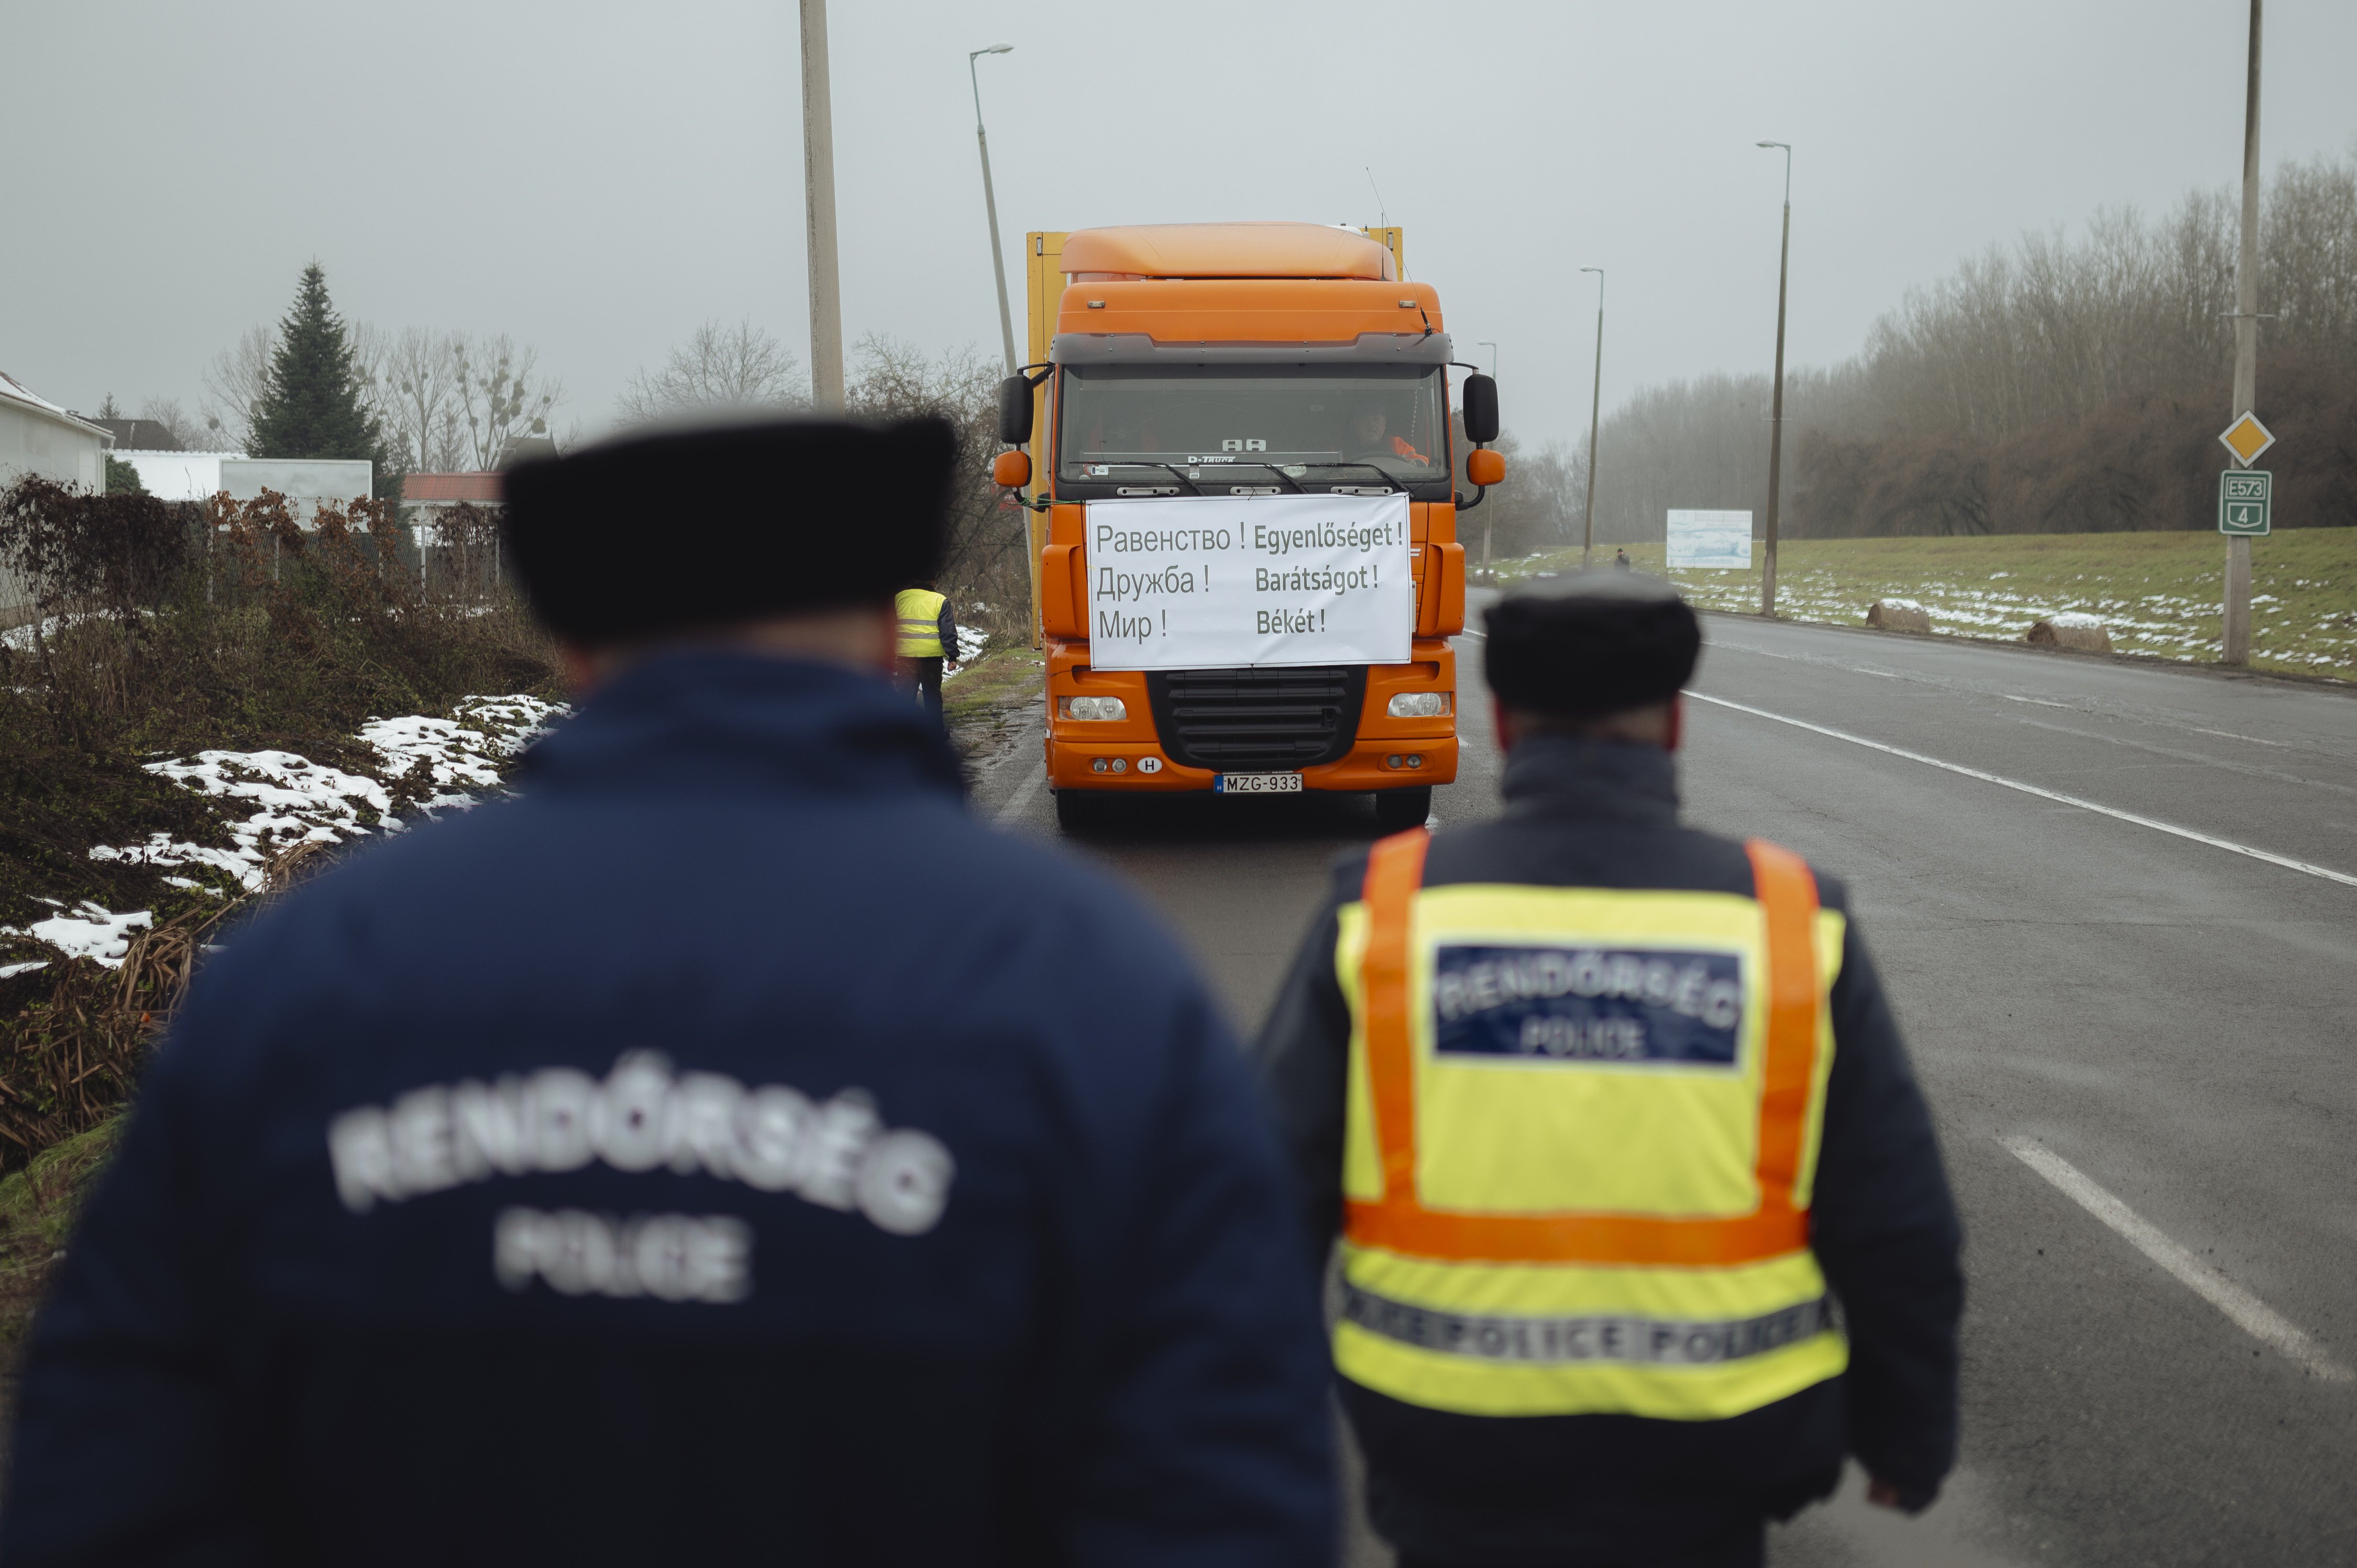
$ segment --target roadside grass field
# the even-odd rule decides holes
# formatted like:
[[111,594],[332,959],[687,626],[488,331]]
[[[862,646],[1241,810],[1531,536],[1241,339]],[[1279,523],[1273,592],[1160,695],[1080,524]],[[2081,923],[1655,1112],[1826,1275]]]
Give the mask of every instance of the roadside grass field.
[[942,692],[945,720],[953,725],[990,714],[1025,697],[1036,697],[1043,687],[1044,658],[1038,652],[1024,646],[990,650],[943,681]]
[[[2061,611],[2099,616],[2117,651],[2185,661],[2214,661],[2220,656],[2224,542],[2214,532],[1784,541],[1780,548],[1779,615],[1794,619],[1859,626],[1876,598],[1910,598],[1927,610],[1935,633],[2019,641],[2034,620]],[[2253,541],[2253,667],[2357,682],[2357,528],[2284,531]],[[1672,575],[1682,592],[1699,607],[1756,612],[1760,596],[1757,542],[1749,572],[1683,570]],[[1580,553],[1574,547],[1499,564],[1501,585],[1544,572],[1577,570]],[[1598,544],[1596,562],[1609,566],[1615,548],[1626,548],[1639,570],[1663,573],[1664,546]]]

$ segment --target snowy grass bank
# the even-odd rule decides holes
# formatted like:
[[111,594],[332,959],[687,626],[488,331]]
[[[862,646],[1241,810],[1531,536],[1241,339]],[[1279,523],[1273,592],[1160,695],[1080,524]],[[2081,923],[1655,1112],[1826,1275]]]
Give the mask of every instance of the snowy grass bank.
[[[2172,532],[1917,538],[1785,542],[1780,549],[1779,614],[1795,619],[1861,626],[1867,607],[1879,597],[1914,600],[1929,614],[1935,633],[2019,640],[2035,620],[2075,613],[2100,618],[2117,650],[2184,661],[2213,661],[2220,656],[2224,542],[2218,534]],[[2288,530],[2253,542],[2253,666],[2357,681],[2357,529]],[[1760,573],[1683,571],[1673,575],[1683,592],[1699,607],[1757,612]],[[1577,548],[1500,564],[1501,584],[1543,572],[1577,569]],[[1624,547],[1639,569],[1662,573],[1663,547],[1657,544],[1598,545],[1600,564]]]
[[[225,898],[263,889],[266,865],[298,843],[330,844],[404,828],[405,821],[467,805],[500,787],[505,767],[563,709],[529,694],[465,697],[445,714],[371,718],[360,726],[357,737],[379,760],[357,772],[315,763],[293,751],[211,749],[144,763],[144,770],[194,792],[210,804],[214,832],[185,838],[157,832],[133,844],[91,846],[91,860],[163,869],[165,885]],[[151,910],[111,911],[94,900],[38,897],[59,913],[25,926],[0,926],[0,979],[39,969],[53,959],[89,958],[106,967],[121,966],[135,933],[154,925]]]

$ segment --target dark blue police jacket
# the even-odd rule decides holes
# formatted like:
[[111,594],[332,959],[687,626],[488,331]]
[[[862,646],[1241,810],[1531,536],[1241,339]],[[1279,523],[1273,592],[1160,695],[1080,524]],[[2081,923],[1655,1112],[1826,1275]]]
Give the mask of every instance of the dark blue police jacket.
[[939,730],[881,680],[809,663],[699,652],[660,659],[621,677],[532,751],[522,798],[401,834],[271,908],[208,964],[146,1078],[116,1163],[95,1196],[28,1352],[0,1541],[7,1563],[471,1563],[1315,1564],[1332,1555],[1326,1360],[1277,1147],[1230,1032],[1168,936],[1103,878],[973,823]]

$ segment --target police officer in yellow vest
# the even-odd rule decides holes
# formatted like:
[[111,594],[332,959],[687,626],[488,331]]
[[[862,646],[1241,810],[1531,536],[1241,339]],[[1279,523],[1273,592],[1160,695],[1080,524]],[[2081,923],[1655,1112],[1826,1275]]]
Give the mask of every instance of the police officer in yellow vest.
[[904,588],[896,595],[898,623],[898,655],[905,680],[912,683],[929,710],[937,719],[942,712],[942,683],[944,661],[957,657],[958,633],[953,612],[946,597],[928,581]]
[[1409,1568],[1758,1564],[1766,1525],[1829,1493],[1855,1454],[1877,1502],[1914,1512],[1930,1504],[1954,1457],[1961,1235],[1925,1104],[1842,890],[1790,852],[1757,839],[1740,843],[1679,825],[1674,755],[1701,638],[1695,614],[1657,578],[1598,571],[1522,590],[1489,610],[1486,668],[1506,761],[1501,819],[1433,838],[1415,829],[1344,862],[1256,1049],[1292,1151],[1320,1273],[1339,1231],[1342,1278],[1332,1346],[1343,1399],[1367,1459],[1370,1515]]

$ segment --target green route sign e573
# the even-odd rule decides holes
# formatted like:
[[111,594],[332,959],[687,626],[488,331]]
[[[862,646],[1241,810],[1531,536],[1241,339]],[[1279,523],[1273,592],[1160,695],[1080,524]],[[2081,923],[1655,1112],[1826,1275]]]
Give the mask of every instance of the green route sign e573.
[[2270,534],[2272,473],[2265,470],[2232,469],[2222,471],[2219,496],[2218,532],[2229,535],[2265,536]]

